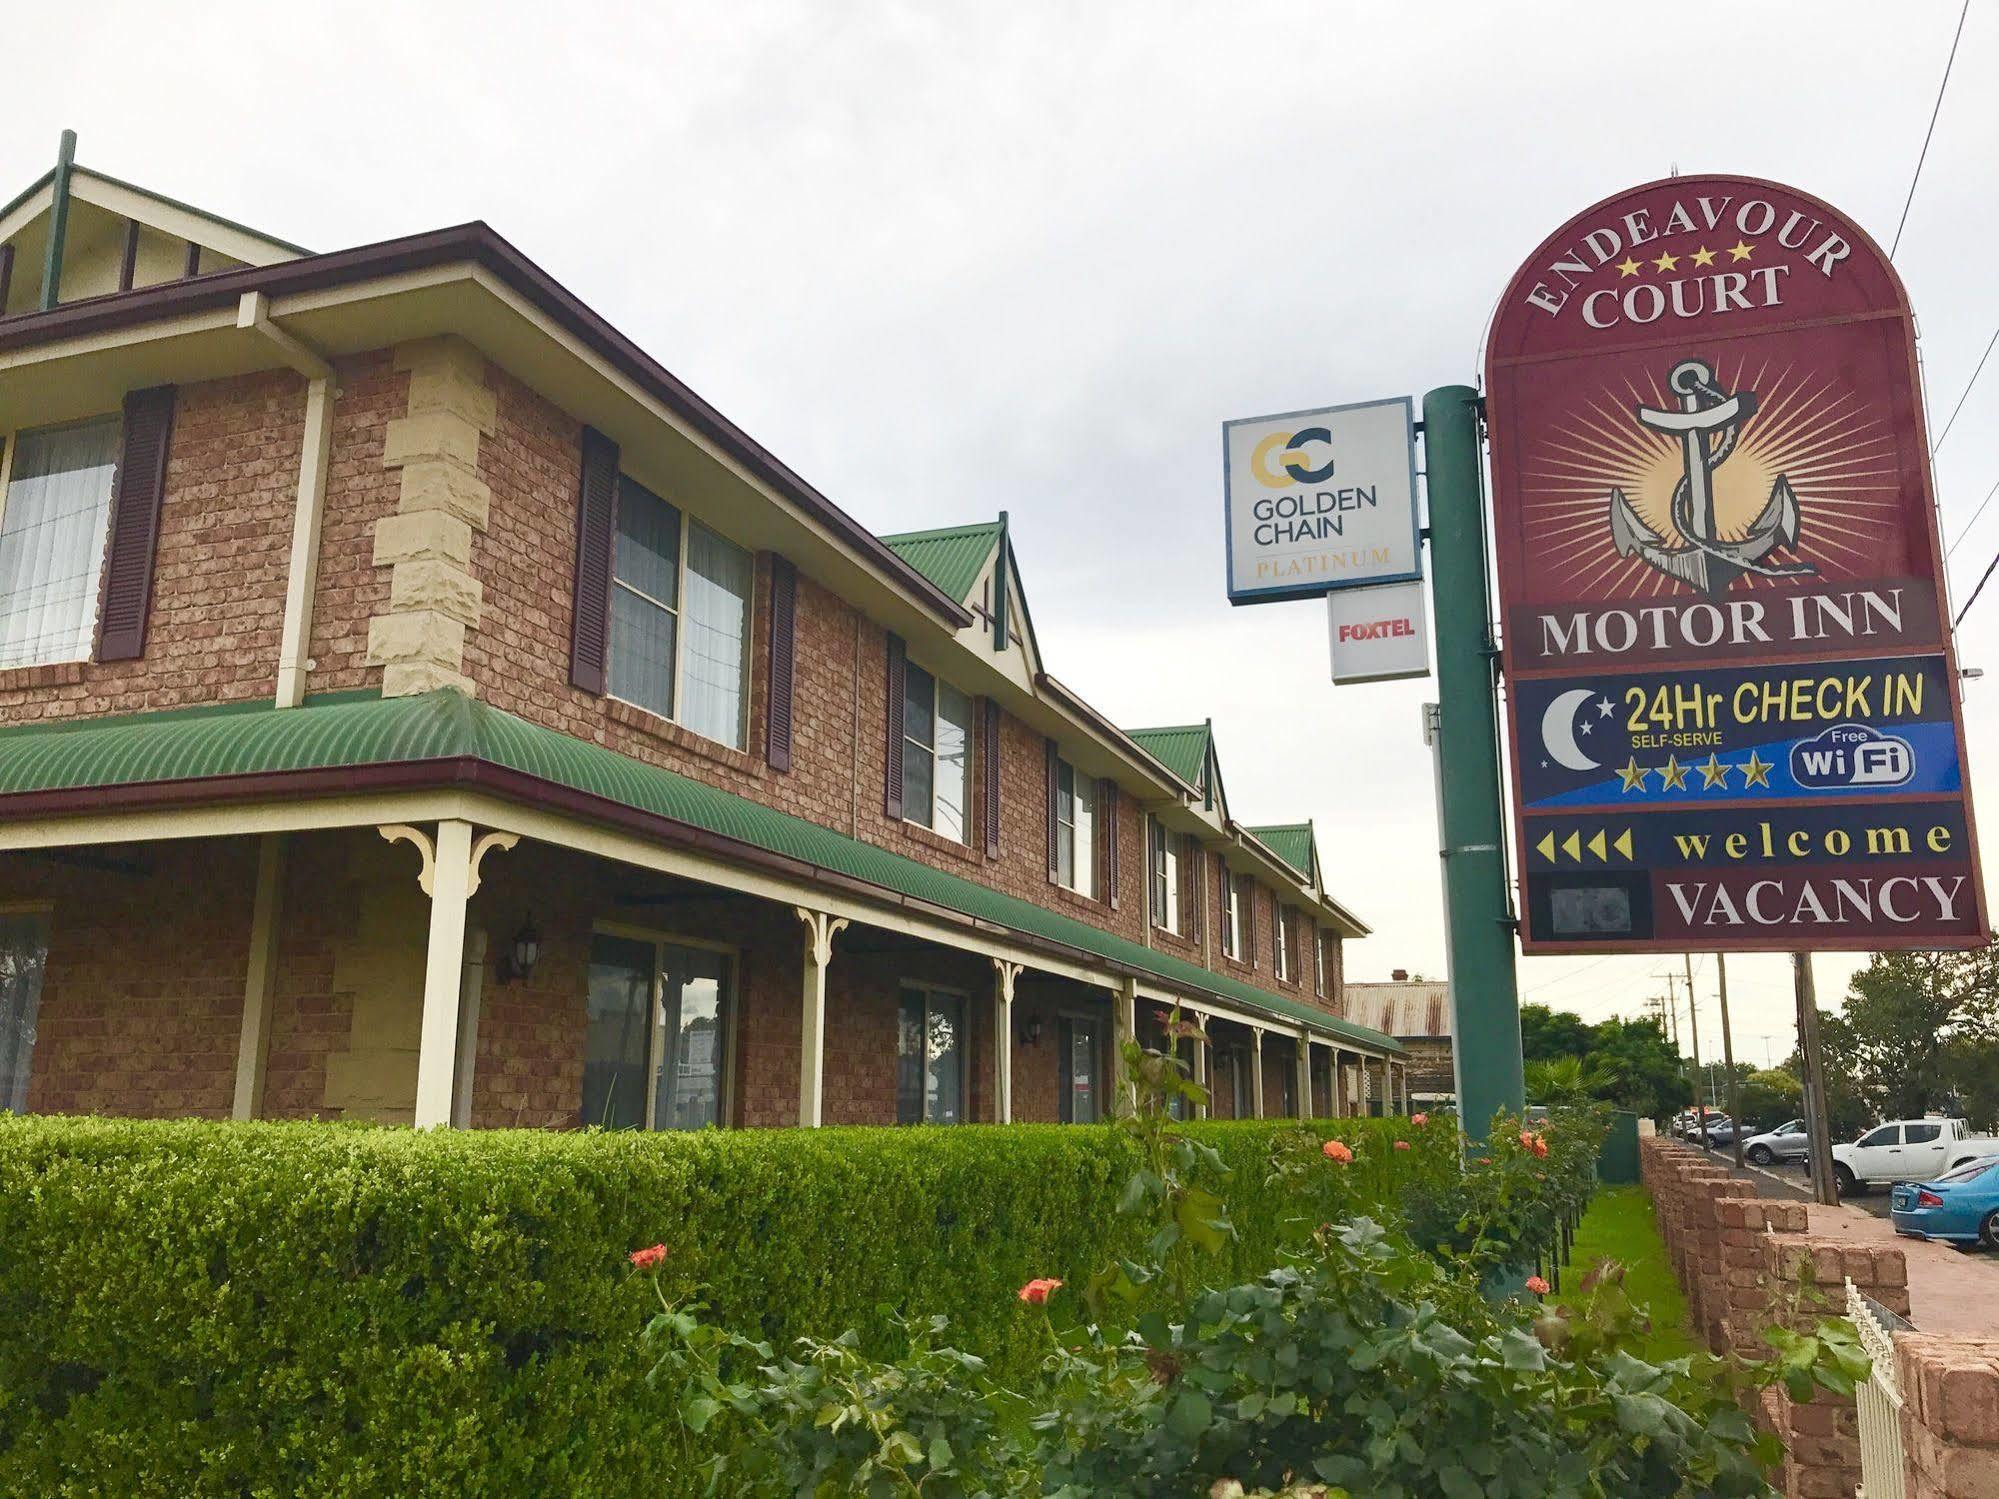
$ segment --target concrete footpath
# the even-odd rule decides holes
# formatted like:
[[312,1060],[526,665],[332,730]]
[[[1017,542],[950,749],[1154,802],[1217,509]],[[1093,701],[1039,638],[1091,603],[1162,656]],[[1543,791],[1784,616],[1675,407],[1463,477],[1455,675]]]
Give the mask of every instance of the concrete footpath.
[[1889,1192],[1878,1188],[1859,1202],[1845,1201],[1833,1207],[1813,1201],[1808,1180],[1753,1166],[1735,1168],[1726,1150],[1706,1152],[1708,1162],[1727,1168],[1731,1177],[1752,1184],[1760,1197],[1806,1203],[1810,1233],[1851,1243],[1897,1247],[1903,1252],[1910,1303],[1909,1318],[1919,1329],[1946,1337],[1999,1340],[1999,1254],[1981,1249],[1966,1253],[1943,1244],[1897,1235],[1888,1217]]

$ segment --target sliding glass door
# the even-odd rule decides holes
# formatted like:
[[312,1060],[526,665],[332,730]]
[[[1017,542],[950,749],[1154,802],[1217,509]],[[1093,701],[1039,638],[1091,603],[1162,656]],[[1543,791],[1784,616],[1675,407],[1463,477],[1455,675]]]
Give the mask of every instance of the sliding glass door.
[[593,939],[588,985],[588,1025],[580,1123],[608,1128],[694,1129],[726,1123],[726,1087],[734,962],[729,952],[678,942],[599,932]]

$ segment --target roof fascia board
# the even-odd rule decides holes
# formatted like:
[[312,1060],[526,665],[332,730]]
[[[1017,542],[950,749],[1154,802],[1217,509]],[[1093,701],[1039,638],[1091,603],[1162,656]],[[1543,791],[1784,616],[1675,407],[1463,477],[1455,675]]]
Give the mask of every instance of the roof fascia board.
[[53,185],[54,171],[49,171],[0,211],[0,241],[11,239],[34,220],[49,211],[53,202]]
[[311,255],[309,250],[251,229],[188,204],[80,165],[75,167],[74,193],[76,198],[123,217],[136,219],[172,236],[191,240],[250,265],[266,265]]

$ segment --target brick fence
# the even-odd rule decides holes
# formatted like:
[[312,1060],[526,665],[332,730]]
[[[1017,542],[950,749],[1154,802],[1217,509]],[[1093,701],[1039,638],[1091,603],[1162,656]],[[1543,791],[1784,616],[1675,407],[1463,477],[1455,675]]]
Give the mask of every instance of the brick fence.
[[[1909,1313],[1908,1269],[1902,1248],[1811,1231],[1806,1203],[1759,1199],[1753,1187],[1690,1146],[1662,1138],[1641,1139],[1641,1176],[1654,1202],[1670,1261],[1687,1299],[1690,1320],[1711,1349],[1753,1355],[1767,1351],[1761,1331],[1776,1322],[1843,1310],[1844,1281],[1905,1318]],[[1894,1336],[1906,1467],[1905,1488],[1892,1499],[1995,1499],[1999,1494],[1999,1342],[1941,1338],[1919,1330]],[[1856,1494],[1861,1479],[1856,1402],[1818,1391],[1812,1400],[1798,1404],[1779,1386],[1764,1393],[1755,1415],[1779,1436],[1787,1452],[1780,1483],[1788,1499],[1825,1499]],[[1827,1305],[1797,1304],[1801,1284],[1815,1286]]]

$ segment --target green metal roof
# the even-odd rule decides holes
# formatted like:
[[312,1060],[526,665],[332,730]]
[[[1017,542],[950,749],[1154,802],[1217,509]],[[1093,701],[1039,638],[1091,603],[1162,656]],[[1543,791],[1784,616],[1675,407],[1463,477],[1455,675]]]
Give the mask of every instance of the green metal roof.
[[1165,727],[1128,730],[1127,735],[1189,785],[1200,787],[1211,743],[1211,727],[1206,724]]
[[1002,531],[999,521],[956,527],[883,536],[882,542],[952,599],[965,603]]
[[1314,835],[1310,821],[1300,823],[1246,828],[1247,832],[1256,838],[1305,879],[1312,878],[1314,863]]
[[798,861],[824,871],[1105,959],[1196,994],[1209,994],[1381,1050],[1400,1051],[1392,1038],[1033,904],[592,743],[533,724],[447,688],[421,696],[383,699],[371,693],[328,695],[291,710],[258,703],[0,729],[0,796],[140,785],[159,782],[464,758],[476,759]]

